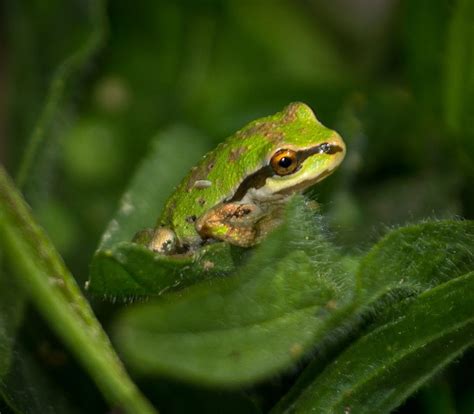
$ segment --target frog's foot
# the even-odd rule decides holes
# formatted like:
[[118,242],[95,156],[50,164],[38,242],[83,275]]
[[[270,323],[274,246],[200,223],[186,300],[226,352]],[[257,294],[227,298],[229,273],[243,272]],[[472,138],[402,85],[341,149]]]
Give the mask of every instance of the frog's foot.
[[254,245],[258,240],[258,229],[256,224],[262,216],[262,212],[260,208],[253,204],[224,203],[217,206],[207,212],[196,221],[196,230],[204,240],[210,238],[225,241],[238,246],[247,247]]
[[153,236],[148,244],[148,248],[156,252],[164,254],[171,254],[175,252],[176,248],[176,237],[175,233],[171,229],[164,227],[158,227],[154,232]]

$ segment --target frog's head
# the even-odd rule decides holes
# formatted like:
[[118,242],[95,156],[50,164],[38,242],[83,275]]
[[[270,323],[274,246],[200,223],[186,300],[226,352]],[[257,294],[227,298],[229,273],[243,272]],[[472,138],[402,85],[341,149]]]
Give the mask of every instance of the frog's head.
[[264,134],[272,145],[266,147],[265,152],[263,166],[244,182],[237,194],[244,195],[243,186],[247,190],[251,189],[252,197],[264,198],[276,195],[286,195],[302,191],[320,181],[329,175],[337,168],[344,158],[346,150],[344,142],[338,133],[322,125],[308,106],[302,103],[292,103],[281,112],[271,117],[265,119],[264,124],[259,124],[260,128],[271,126],[271,133]]

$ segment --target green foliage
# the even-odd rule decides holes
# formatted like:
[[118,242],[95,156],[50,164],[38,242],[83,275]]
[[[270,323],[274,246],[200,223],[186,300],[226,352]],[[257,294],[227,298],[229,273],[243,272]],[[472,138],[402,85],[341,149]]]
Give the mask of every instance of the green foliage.
[[[106,10],[102,1],[48,2],[7,0],[0,9],[0,80],[0,89],[7,90],[7,108],[0,103],[0,121],[7,120],[7,144],[0,140],[0,157],[18,180],[16,189],[2,170],[0,177],[0,409],[1,413],[152,412],[392,412],[469,412],[472,408],[474,271],[473,114],[474,97],[473,42],[474,2],[467,0],[380,2],[304,1],[254,2],[141,2],[132,7],[124,0],[109,1]],[[341,132],[349,151],[339,171],[288,207],[285,223],[254,249],[240,249],[216,242],[190,257],[162,257],[131,241],[138,230],[153,227],[167,197],[200,156],[248,121],[273,112],[296,99],[309,103],[323,123]],[[107,328],[133,379],[126,374],[100,323]],[[3,75],[4,61],[8,61],[8,83]],[[316,212],[311,199],[316,197],[321,204]],[[87,286],[88,299],[78,286]]]
[[[224,387],[250,384],[288,369],[318,344],[322,346],[325,340],[341,340],[342,332],[355,334],[364,315],[376,314],[382,326],[389,326],[401,316],[383,313],[405,298],[414,296],[474,268],[474,253],[471,248],[474,241],[474,224],[469,222],[433,222],[405,228],[392,232],[365,256],[356,270],[352,264],[349,271],[337,264],[342,259],[334,254],[334,247],[323,240],[318,223],[313,221],[313,230],[308,231],[307,224],[313,220],[300,207],[290,211],[285,225],[272,235],[236,275],[216,282],[202,284],[177,295],[170,295],[165,300],[130,308],[118,319],[116,339],[126,359],[136,370],[148,375],[162,374],[190,381]],[[459,336],[459,349],[465,349],[473,339],[468,336]],[[409,330],[408,344],[418,341],[418,332]],[[449,359],[457,354],[448,348],[444,356]],[[414,383],[422,382],[424,378],[420,372]],[[384,362],[381,354],[377,359],[382,367]],[[360,359],[367,362],[368,352]],[[401,367],[401,384],[405,373]],[[384,342],[384,350],[392,341]],[[301,227],[302,216],[306,225]],[[358,276],[357,289],[354,276]],[[472,304],[472,297],[466,300]],[[445,328],[451,329],[451,322]]]
[[305,230],[312,219],[301,206],[293,206],[285,225],[273,234],[233,276],[199,285],[182,293],[167,296],[164,302],[149,303],[126,310],[117,323],[117,343],[134,368],[147,374],[163,373],[180,379],[226,387],[251,384],[293,365],[319,340],[324,337],[341,317],[352,308],[354,289],[353,276],[336,263],[338,258],[319,232],[319,226]]
[[[97,2],[80,15],[74,16],[74,20],[81,23],[77,29],[77,38],[63,38],[64,42],[57,42],[58,47],[53,50],[49,48],[50,67],[45,70],[49,77],[52,67],[56,70],[51,82],[44,83],[41,79],[44,74],[30,70],[37,51],[41,53],[42,45],[35,44],[38,39],[36,23],[40,20],[47,27],[47,21],[54,21],[61,10],[57,7],[52,7],[47,10],[36,4],[30,4],[27,14],[19,3],[6,7],[9,15],[15,22],[10,29],[12,34],[12,47],[16,46],[14,64],[15,69],[12,74],[11,101],[13,125],[12,129],[22,149],[26,147],[18,173],[18,183],[28,197],[31,206],[39,206],[44,199],[49,177],[53,169],[57,144],[54,123],[60,118],[61,110],[66,101],[67,87],[97,50],[103,38],[104,24],[103,2]],[[11,274],[11,270],[0,261],[0,395],[18,412],[75,412],[49,379],[45,381],[42,368],[24,345],[15,341],[24,316],[26,305],[25,292]],[[22,233],[27,228],[8,216],[7,210],[2,210],[4,223],[1,230],[2,236],[7,235],[6,225],[17,227],[13,229]],[[2,169],[2,209],[10,208],[9,213],[16,213],[5,200],[12,195]],[[20,207],[21,201],[18,197],[14,205]],[[93,29],[91,34],[86,30],[89,25]],[[31,136],[26,146],[26,134]],[[16,88],[19,84],[22,89],[20,94]],[[63,18],[63,23],[67,25],[67,19]],[[2,257],[5,249],[1,248]],[[17,97],[22,96],[24,101]]]
[[447,48],[448,58],[446,62],[446,91],[445,100],[446,122],[453,131],[457,133],[467,133],[472,137],[474,132],[472,128],[473,114],[467,109],[473,104],[474,84],[474,76],[471,70],[474,57],[474,47],[472,17],[474,14],[474,7],[471,1],[463,0],[457,5],[449,30],[448,46]]

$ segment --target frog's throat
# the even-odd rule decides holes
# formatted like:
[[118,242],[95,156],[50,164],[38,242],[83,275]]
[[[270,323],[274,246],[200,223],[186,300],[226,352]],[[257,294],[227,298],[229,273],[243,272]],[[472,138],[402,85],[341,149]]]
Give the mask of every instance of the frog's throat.
[[[270,191],[265,191],[263,188],[266,184],[268,178],[277,175],[269,164],[267,164],[259,169],[242,181],[242,182],[231,197],[225,201],[228,202],[242,201],[249,192],[257,193],[261,193],[262,199],[266,196],[271,196]],[[324,170],[315,177],[313,177],[289,188],[285,188],[272,194],[278,194],[285,195],[300,191],[320,181],[332,173],[334,169],[340,164],[340,160],[329,168]],[[300,166],[308,157],[321,153],[322,144],[297,152],[297,155]],[[326,152],[332,155],[340,152],[344,153],[344,148],[338,145],[332,145],[330,152]]]

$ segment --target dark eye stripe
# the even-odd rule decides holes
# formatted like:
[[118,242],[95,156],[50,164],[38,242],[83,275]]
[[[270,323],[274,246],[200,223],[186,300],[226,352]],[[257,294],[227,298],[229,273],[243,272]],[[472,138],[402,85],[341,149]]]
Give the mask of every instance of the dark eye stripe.
[[266,179],[271,176],[276,175],[270,165],[266,165],[252,174],[242,181],[240,185],[237,189],[233,196],[229,201],[240,201],[245,195],[250,188],[258,189],[264,186]]
[[[244,179],[237,189],[233,196],[228,200],[229,202],[236,201],[240,201],[245,195],[250,188],[258,189],[264,186],[267,178],[272,176],[277,175],[273,170],[270,165],[266,165]],[[338,152],[342,152],[342,148],[336,145],[324,143],[317,146],[301,151],[297,151],[297,156],[298,164],[301,165],[306,159],[312,155],[320,153],[324,153],[332,155]],[[298,167],[294,172],[299,171]]]
[[331,155],[343,151],[342,147],[332,144],[327,143],[323,143],[319,145],[306,150],[300,151],[298,153],[298,162],[301,163],[305,160],[312,155],[317,154],[323,153]]

